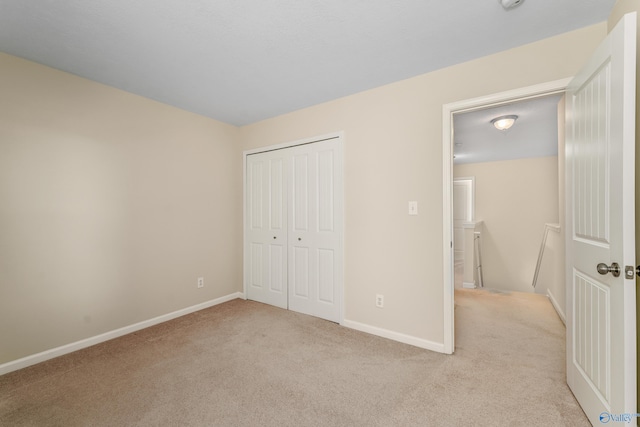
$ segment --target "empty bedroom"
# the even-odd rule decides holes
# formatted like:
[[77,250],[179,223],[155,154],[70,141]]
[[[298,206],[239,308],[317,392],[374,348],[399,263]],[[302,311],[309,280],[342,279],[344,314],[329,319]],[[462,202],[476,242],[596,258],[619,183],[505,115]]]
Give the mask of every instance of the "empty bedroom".
[[[83,2],[76,0],[38,2],[0,1],[0,426],[210,425],[591,425],[607,417],[614,422],[636,412],[635,254],[634,169],[636,0],[492,0],[452,2],[192,0]],[[543,179],[554,188],[555,211],[542,221],[557,224],[562,252],[543,261],[535,294],[468,289],[475,278],[455,280],[453,178],[481,172],[455,175],[454,118],[482,107],[550,95],[562,99],[555,131],[565,139]],[[519,279],[533,275],[544,226],[536,223],[533,237],[524,237],[533,258],[524,269],[488,254],[485,278],[498,281],[501,270]],[[528,121],[524,113],[520,113],[511,132]]]

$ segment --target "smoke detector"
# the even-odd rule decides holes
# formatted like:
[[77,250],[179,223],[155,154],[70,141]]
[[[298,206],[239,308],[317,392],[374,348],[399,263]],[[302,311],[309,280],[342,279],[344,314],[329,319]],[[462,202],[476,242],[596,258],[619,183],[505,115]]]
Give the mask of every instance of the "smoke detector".
[[510,10],[518,6],[524,2],[524,0],[498,0],[498,1],[502,6],[505,10]]

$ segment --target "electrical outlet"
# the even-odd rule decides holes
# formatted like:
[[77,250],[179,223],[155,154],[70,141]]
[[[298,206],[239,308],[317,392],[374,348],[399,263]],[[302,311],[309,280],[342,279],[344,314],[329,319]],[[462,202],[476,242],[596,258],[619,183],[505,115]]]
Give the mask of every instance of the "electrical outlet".
[[376,307],[381,308],[385,307],[384,306],[384,296],[379,294],[377,294],[376,297]]
[[197,288],[203,288],[204,286],[204,277],[199,277],[197,280]]

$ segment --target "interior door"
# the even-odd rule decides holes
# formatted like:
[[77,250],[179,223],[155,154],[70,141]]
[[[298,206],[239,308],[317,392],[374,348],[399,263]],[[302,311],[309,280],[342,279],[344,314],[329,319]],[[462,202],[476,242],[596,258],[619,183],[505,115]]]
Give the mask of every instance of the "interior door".
[[287,193],[286,189],[287,163],[286,153],[281,150],[254,154],[247,156],[246,198],[245,217],[245,263],[246,267],[244,279],[247,298],[283,308],[288,308],[287,293],[287,255],[288,251],[287,232]]
[[[567,199],[567,382],[593,425],[615,420],[618,414],[636,413],[636,332],[634,199],[635,93],[636,20],[635,13],[624,17],[598,48],[588,63],[573,80],[567,90],[566,187]],[[614,262],[619,265],[620,275],[616,274]],[[631,267],[626,273],[625,266]]]
[[342,154],[341,141],[336,138],[312,144],[298,146],[291,149],[291,158],[289,194],[289,309],[339,323],[341,315],[342,263],[343,256],[342,241],[343,226],[342,216]]
[[457,178],[453,180],[453,220],[454,272],[454,286],[458,288],[462,287],[465,274],[465,259],[473,248],[466,248],[465,241],[465,224],[473,221],[473,205],[474,181],[470,178]]

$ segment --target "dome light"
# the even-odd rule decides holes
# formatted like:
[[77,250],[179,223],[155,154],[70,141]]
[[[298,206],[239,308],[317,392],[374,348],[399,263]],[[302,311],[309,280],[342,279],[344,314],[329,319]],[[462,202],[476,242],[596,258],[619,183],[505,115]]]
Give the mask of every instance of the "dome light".
[[515,122],[519,117],[516,115],[506,115],[495,118],[491,121],[491,125],[492,123],[497,130],[505,131],[512,127]]

